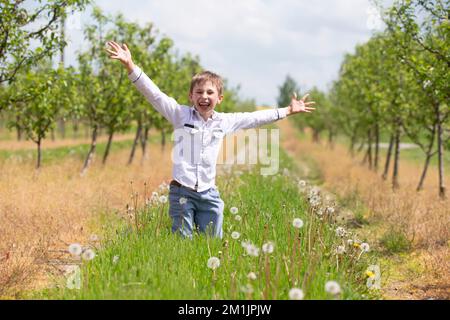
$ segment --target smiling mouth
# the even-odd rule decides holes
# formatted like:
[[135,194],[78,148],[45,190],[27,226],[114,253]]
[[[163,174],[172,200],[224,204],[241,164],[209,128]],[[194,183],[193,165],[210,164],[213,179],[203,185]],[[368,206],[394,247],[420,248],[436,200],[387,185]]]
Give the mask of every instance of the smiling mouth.
[[198,106],[202,107],[203,108],[209,107],[210,105],[210,103],[208,102],[201,102],[197,104],[199,105]]

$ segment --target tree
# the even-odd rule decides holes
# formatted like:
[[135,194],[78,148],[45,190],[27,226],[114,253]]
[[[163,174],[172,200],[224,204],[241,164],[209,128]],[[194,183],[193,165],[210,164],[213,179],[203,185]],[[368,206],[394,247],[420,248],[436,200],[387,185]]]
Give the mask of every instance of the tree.
[[[57,31],[58,25],[66,15],[66,12],[73,12],[79,10],[83,10],[90,0],[58,0],[48,1],[43,4],[40,1],[30,9],[25,6],[25,1],[6,1],[2,0],[0,3],[0,66],[0,83],[4,83],[13,81],[20,70],[37,63],[46,57],[50,57],[65,44],[64,40]],[[1,104],[0,108],[5,106]]]

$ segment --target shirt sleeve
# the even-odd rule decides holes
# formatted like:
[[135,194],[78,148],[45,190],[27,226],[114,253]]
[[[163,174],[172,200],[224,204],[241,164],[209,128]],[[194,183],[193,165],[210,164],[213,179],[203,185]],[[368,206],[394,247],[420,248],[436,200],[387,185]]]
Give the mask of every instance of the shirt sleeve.
[[151,103],[153,107],[167,119],[171,123],[174,125],[179,122],[182,112],[182,107],[173,98],[168,96],[160,90],[157,86],[139,67],[135,66],[133,70],[128,76],[139,92],[143,94],[147,101]]
[[246,129],[258,127],[266,124],[274,122],[278,120],[286,117],[286,112],[285,108],[278,108],[280,109],[259,110],[259,111],[239,113],[231,113],[227,114],[227,133],[232,133],[238,130],[242,129]]

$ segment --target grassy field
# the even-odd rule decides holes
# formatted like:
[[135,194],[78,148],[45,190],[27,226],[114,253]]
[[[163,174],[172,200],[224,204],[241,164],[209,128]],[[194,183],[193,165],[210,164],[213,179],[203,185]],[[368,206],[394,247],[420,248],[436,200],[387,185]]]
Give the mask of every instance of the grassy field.
[[[354,246],[347,243],[347,238],[353,239],[351,233],[342,238],[336,234],[337,225],[331,222],[332,216],[318,214],[318,207],[313,208],[308,204],[307,195],[300,193],[293,163],[283,153],[282,166],[285,174],[263,177],[256,171],[240,171],[219,177],[219,189],[226,204],[224,227],[224,236],[222,240],[199,235],[188,241],[170,233],[170,220],[167,213],[167,205],[155,200],[151,206],[141,203],[140,208],[132,212],[127,222],[107,224],[101,244],[94,248],[97,254],[93,260],[83,262],[81,270],[81,289],[67,289],[66,277],[59,279],[54,288],[41,292],[37,297],[48,299],[288,299],[291,288],[302,288],[306,299],[365,299],[373,296],[367,289],[365,271],[371,259],[371,254],[362,252],[358,244]],[[325,284],[329,281],[335,281],[340,285],[341,293],[334,295],[325,291]],[[213,270],[206,265],[211,257],[220,258],[220,266]],[[257,255],[242,245],[250,241],[259,251]],[[304,226],[297,229],[292,225],[295,218],[304,220]],[[345,246],[345,254],[336,254],[338,245]],[[230,207],[237,207],[239,212],[235,215],[230,213]],[[241,234],[237,240],[232,237],[233,231]],[[273,245],[273,253],[270,249],[268,242]]]

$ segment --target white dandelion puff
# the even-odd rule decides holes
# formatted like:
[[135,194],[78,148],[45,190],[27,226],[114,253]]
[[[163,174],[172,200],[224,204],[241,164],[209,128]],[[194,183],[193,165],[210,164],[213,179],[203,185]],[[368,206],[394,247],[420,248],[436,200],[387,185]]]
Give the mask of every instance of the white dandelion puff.
[[69,253],[70,253],[75,256],[79,256],[82,252],[82,248],[80,244],[76,243],[72,243],[74,244],[69,245],[68,249]]
[[239,222],[239,221],[243,220],[242,219],[240,215],[236,215],[235,218],[235,220]]
[[353,246],[353,240],[352,239],[348,239],[347,242],[347,244],[351,246],[352,244]]
[[235,240],[239,239],[240,235],[240,233],[236,231],[232,232],[231,235],[232,239],[236,239]]
[[257,279],[257,275],[253,272],[249,272],[247,276],[247,278],[251,280],[255,280]]
[[212,257],[208,259],[207,263],[207,267],[213,270],[217,269],[220,265],[220,259],[216,257]]
[[342,227],[337,227],[335,231],[337,236],[342,237],[344,237],[346,233],[345,229]]
[[258,249],[255,245],[251,244],[247,246],[246,249],[248,255],[251,256],[255,257],[259,256],[259,247]]
[[340,294],[341,290],[341,288],[339,284],[335,281],[327,281],[325,285],[325,291],[333,295],[337,295]]
[[231,207],[230,209],[230,213],[234,215],[238,213],[238,211],[239,211],[237,207]]
[[332,207],[327,207],[326,211],[327,211],[328,214],[332,215],[335,211],[336,210]]
[[240,286],[242,287],[240,288],[242,292],[249,294],[253,293],[254,291],[253,287],[249,284],[248,284],[244,286]]
[[299,218],[295,218],[293,221],[292,225],[294,225],[292,226],[299,229],[302,228],[304,224],[303,220]]
[[245,249],[249,246],[252,245],[250,241],[246,240],[245,240],[241,242],[242,247]]
[[159,202],[163,204],[167,203],[168,199],[167,200],[167,196],[163,195],[159,197]]
[[92,234],[89,239],[91,242],[95,242],[99,241],[99,239],[98,235],[94,234]]
[[85,260],[89,261],[95,258],[96,254],[95,253],[92,249],[86,249],[82,254],[82,258]]
[[274,249],[274,244],[272,242],[268,242],[264,244],[263,243],[262,250],[264,253],[269,254],[273,253]]
[[345,253],[345,246],[341,245],[336,248],[336,252],[339,256],[340,255]]
[[303,300],[304,296],[303,290],[302,290],[298,288],[292,288],[289,292],[289,299],[292,300]]
[[117,255],[115,255],[112,260],[113,265],[114,264],[117,264],[118,260],[119,260],[119,256]]
[[362,243],[360,246],[361,251],[364,252],[368,252],[370,251],[370,247],[368,243]]
[[306,181],[302,180],[301,179],[298,183],[299,186],[303,188],[304,187],[306,186]]

